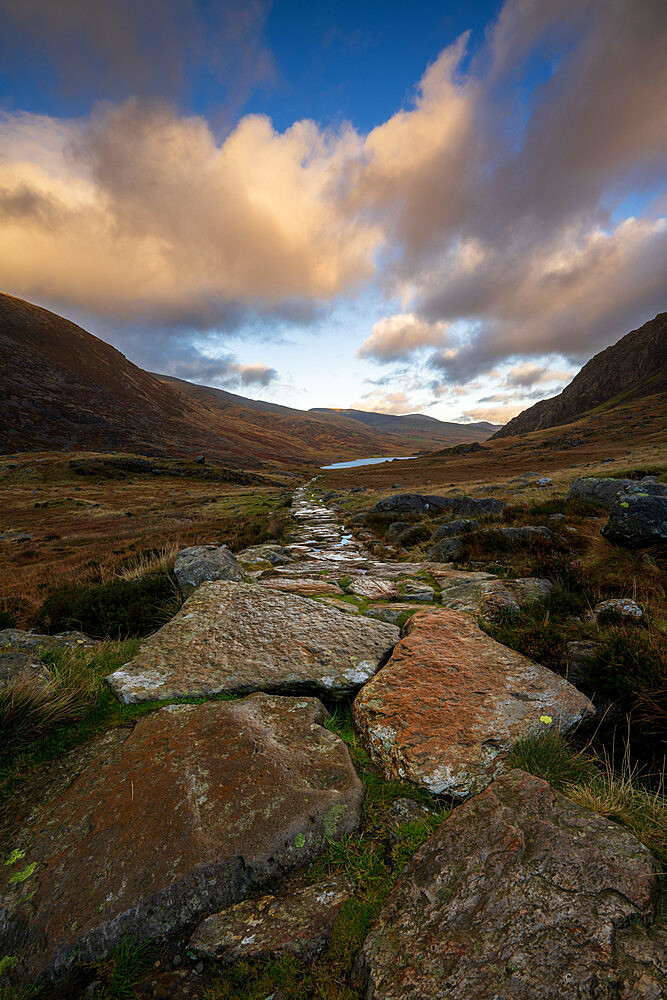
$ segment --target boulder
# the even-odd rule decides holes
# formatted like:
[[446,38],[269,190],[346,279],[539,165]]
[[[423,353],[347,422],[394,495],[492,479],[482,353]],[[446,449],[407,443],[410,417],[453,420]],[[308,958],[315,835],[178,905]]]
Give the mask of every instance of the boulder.
[[176,556],[174,570],[183,598],[189,597],[199,585],[206,581],[217,580],[227,580],[240,581],[244,579],[243,569],[234,556],[226,546],[205,545],[191,547],[181,550]]
[[667,975],[664,959],[667,936],[664,925],[654,924],[658,886],[654,859],[633,835],[614,822],[593,813],[551,789],[546,782],[517,770],[496,780],[485,792],[458,807],[411,859],[385,903],[362,948],[356,968],[365,982],[365,996],[374,1000],[610,1000],[656,1000],[667,995]]
[[32,654],[15,649],[8,648],[0,650],[0,693],[10,684],[13,688],[17,683],[42,686],[49,682],[49,671],[43,662]]
[[518,611],[523,605],[543,599],[553,591],[553,584],[549,580],[538,578],[519,578],[515,580],[503,580],[493,577],[481,578],[476,574],[471,574],[468,580],[464,576],[441,581],[441,604],[445,607],[478,615],[490,620],[505,610]]
[[428,541],[432,533],[432,524],[428,522],[423,522],[408,526],[395,539],[396,545],[407,548]]
[[460,536],[460,535],[474,530],[479,527],[479,522],[471,518],[458,518],[437,526],[433,536],[433,542],[441,541],[441,539]]
[[357,827],[364,793],[344,743],[322,725],[328,713],[317,699],[253,695],[238,701],[169,706],[139,719],[133,727],[118,727],[50,766],[33,787],[23,786],[3,808],[0,880],[0,954],[19,958],[14,974],[20,982],[42,976],[64,976],[76,966],[107,957],[122,940],[151,941],[181,933],[223,907],[241,900],[248,891],[311,862],[327,845]]
[[582,477],[575,479],[568,493],[567,499],[583,499],[592,501],[608,507],[613,505],[620,493],[631,492],[638,492],[650,495],[665,496],[667,492],[667,486],[655,481],[655,477],[646,477],[641,480],[636,480],[624,478],[604,478]]
[[243,694],[256,690],[289,693],[311,692],[340,698],[355,691],[377,671],[399,638],[399,631],[391,625],[345,614],[318,601],[252,584],[215,581],[201,584],[172,620],[144,641],[136,657],[106,679],[121,702],[128,703],[228,693]]
[[466,516],[470,515],[475,517],[487,515],[495,515],[501,513],[506,505],[503,501],[493,497],[477,498],[465,496],[448,499],[444,505],[454,514],[458,516]]
[[355,887],[348,879],[338,876],[279,896],[269,895],[239,903],[207,918],[198,926],[190,940],[189,948],[196,956],[227,965],[243,959],[248,960],[274,959],[289,954],[305,961],[314,958],[326,944],[341,906],[351,897]]
[[626,492],[617,497],[611,508],[609,519],[602,529],[603,536],[612,542],[628,548],[641,548],[667,540],[667,496],[653,495],[647,492]]
[[466,556],[466,548],[459,537],[444,537],[439,540],[427,551],[426,555],[427,561],[444,563],[461,560]]
[[35,633],[18,629],[9,628],[0,630],[0,649],[9,649],[31,653],[36,653],[44,651],[55,651],[63,649],[89,649],[98,646],[99,642],[78,631],[69,631],[52,635]]
[[410,523],[403,521],[396,521],[391,523],[387,529],[384,536],[384,540],[388,542],[393,543],[401,533],[407,529],[413,527]]
[[404,628],[404,635],[386,666],[358,693],[353,705],[354,724],[371,759],[386,779],[407,779],[436,794],[464,797],[483,788],[503,770],[506,756],[516,740],[539,733],[552,723],[565,733],[593,709],[588,699],[560,676],[490,638],[469,615],[445,609],[414,615]]
[[610,613],[628,619],[637,621],[642,619],[644,615],[640,606],[633,600],[626,598],[607,599],[594,607],[593,612],[593,616],[597,619]]
[[374,505],[371,512],[383,513],[423,514],[438,508],[443,508],[447,505],[444,497],[429,497],[418,494],[399,494],[384,498]]

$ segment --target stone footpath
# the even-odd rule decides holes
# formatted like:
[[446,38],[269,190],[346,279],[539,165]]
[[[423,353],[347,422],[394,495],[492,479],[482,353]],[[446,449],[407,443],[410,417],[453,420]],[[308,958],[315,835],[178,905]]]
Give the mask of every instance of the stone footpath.
[[[155,709],[130,727],[118,727],[48,766],[5,805],[0,822],[0,957],[8,955],[12,980],[65,979],[81,966],[107,956],[122,941],[190,940],[189,949],[203,960],[221,963],[291,954],[310,959],[322,949],[354,885],[341,878],[308,887],[289,878],[360,823],[363,791],[345,743],[325,726],[328,713],[322,702],[353,696],[353,720],[362,744],[382,776],[406,780],[452,799],[466,799],[406,867],[367,939],[356,966],[369,1000],[582,998],[655,1000],[667,995],[660,954],[665,939],[654,920],[658,888],[655,861],[632,835],[569,801],[522,771],[503,775],[507,753],[516,740],[556,725],[565,732],[591,711],[589,700],[563,678],[492,640],[476,621],[548,594],[550,583],[539,579],[504,581],[486,572],[462,572],[445,563],[378,561],[341,527],[333,511],[309,498],[309,483],[294,492],[295,536],[288,545],[264,544],[233,556],[225,549],[194,547],[179,555],[175,570],[187,599],[174,619],[143,642],[137,657],[107,679],[122,702],[156,702]],[[232,699],[158,706],[181,696]]]

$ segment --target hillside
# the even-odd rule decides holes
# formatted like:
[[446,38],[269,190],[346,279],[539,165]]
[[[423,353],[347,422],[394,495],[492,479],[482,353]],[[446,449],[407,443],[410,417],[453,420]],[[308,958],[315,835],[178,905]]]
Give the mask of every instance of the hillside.
[[308,412],[320,414],[334,414],[352,419],[367,426],[386,433],[398,434],[425,446],[435,444],[455,444],[486,440],[500,425],[483,422],[464,424],[444,421],[422,414],[397,415],[352,409],[313,408]]
[[565,389],[553,398],[542,400],[518,415],[496,432],[495,438],[507,437],[569,423],[597,408],[606,409],[630,400],[663,393],[667,390],[667,313],[661,313],[638,329],[629,333],[616,343],[597,354],[588,362]]
[[[381,419],[376,423],[351,418],[346,412],[307,412],[148,372],[131,363],[119,351],[57,314],[8,295],[0,295],[0,390],[4,403],[0,442],[0,454],[40,450],[117,451],[159,456],[191,457],[201,452],[211,459],[231,466],[294,465],[321,464],[345,458],[403,454],[442,442],[440,422],[428,417]],[[404,419],[424,421],[427,430],[417,438]],[[450,440],[468,440],[469,428],[461,427],[461,435]]]

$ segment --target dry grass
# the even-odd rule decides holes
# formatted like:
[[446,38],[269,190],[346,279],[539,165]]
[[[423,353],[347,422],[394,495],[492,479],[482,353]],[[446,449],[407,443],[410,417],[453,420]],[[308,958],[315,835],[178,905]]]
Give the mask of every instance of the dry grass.
[[0,691],[0,731],[3,749],[15,749],[29,744],[59,724],[74,722],[81,718],[96,695],[99,683],[83,662],[80,654],[72,651],[59,658],[58,662],[50,664],[46,681],[29,673],[21,674]]
[[120,566],[111,566],[107,564],[100,569],[101,583],[111,579],[134,580],[147,574],[159,572],[171,572],[176,556],[181,546],[177,543],[163,545],[156,553],[139,554],[125,559]]
[[609,760],[605,759],[602,771],[589,781],[566,786],[563,793],[583,807],[619,823],[628,829],[663,862],[667,864],[667,798],[665,794],[664,773],[659,776],[656,787],[650,790],[639,781],[636,769],[631,766],[628,754],[619,773],[614,771]]
[[657,618],[664,614],[665,591],[664,582],[664,574],[649,553],[631,550],[612,545],[597,533],[591,538],[585,560],[590,583],[600,600],[610,597],[623,597],[633,599],[643,606],[652,609]]

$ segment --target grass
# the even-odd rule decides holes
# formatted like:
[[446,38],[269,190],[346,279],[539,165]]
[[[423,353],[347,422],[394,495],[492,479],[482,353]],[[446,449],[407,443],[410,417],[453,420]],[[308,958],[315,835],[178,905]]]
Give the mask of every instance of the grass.
[[81,631],[94,638],[112,637],[120,639],[145,636],[156,630],[177,613],[181,603],[177,581],[171,572],[160,571],[129,578],[118,578],[99,584],[68,584],[55,589],[43,603],[36,615],[35,626],[50,633],[73,630]]
[[516,767],[542,778],[556,790],[561,792],[583,807],[619,823],[630,831],[663,863],[667,863],[667,798],[665,794],[664,773],[657,776],[658,780],[650,788],[641,779],[637,769],[631,762],[631,756],[627,745],[621,768],[615,771],[608,755],[600,756],[590,751],[590,747],[577,750],[557,729],[551,729],[544,734],[519,741],[508,756],[507,767]]
[[21,781],[26,779],[36,767],[63,754],[89,739],[102,729],[126,720],[127,709],[119,704],[103,679],[136,655],[138,641],[130,640],[123,642],[104,642],[96,649],[64,649],[44,655],[52,681],[45,694],[43,689],[28,688],[20,685],[17,693],[11,685],[0,699],[0,742],[3,752],[0,762],[0,798],[4,797]]

